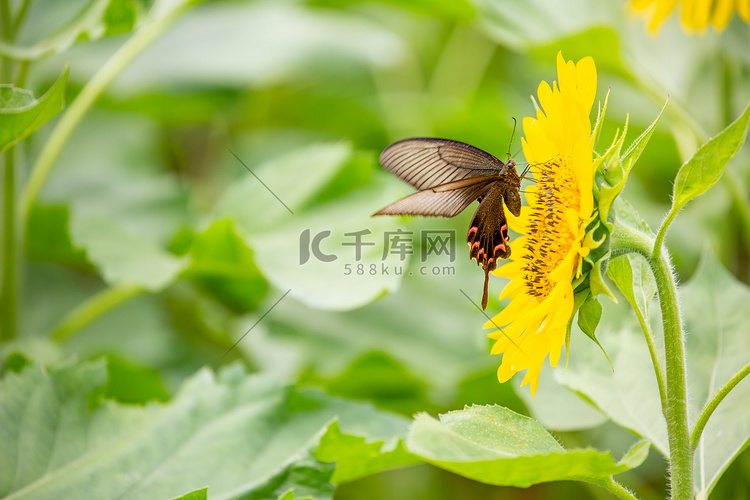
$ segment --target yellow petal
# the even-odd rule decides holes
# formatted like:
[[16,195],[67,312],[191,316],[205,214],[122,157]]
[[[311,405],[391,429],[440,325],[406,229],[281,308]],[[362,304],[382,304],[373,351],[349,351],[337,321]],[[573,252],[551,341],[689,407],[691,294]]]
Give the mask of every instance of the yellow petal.
[[651,31],[656,32],[664,21],[674,9],[677,3],[677,0],[657,0],[657,4],[652,18],[648,26]]
[[746,22],[746,23],[750,22],[750,0],[737,0],[737,11],[742,20]]
[[734,12],[735,0],[714,0],[714,8],[711,17],[711,24],[719,31],[723,31],[729,22]]

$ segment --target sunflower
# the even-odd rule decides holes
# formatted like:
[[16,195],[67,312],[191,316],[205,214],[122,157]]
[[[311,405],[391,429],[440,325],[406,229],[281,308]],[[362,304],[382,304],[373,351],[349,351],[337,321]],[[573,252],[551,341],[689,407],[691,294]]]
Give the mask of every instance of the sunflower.
[[543,81],[538,88],[539,108],[535,118],[526,117],[523,121],[524,138],[522,144],[526,159],[532,167],[535,184],[525,190],[528,206],[523,206],[519,218],[506,213],[511,229],[523,235],[513,242],[513,251],[510,261],[496,270],[495,274],[510,279],[500,297],[512,300],[499,314],[486,324],[484,328],[503,327],[488,335],[496,341],[492,349],[493,354],[504,353],[498,372],[499,381],[505,382],[516,372],[527,369],[522,385],[530,384],[532,396],[536,391],[541,368],[548,355],[552,366],[557,366],[574,309],[574,291],[572,281],[580,276],[583,258],[590,252],[586,229],[594,211],[593,182],[594,169],[590,115],[595,96],[597,75],[593,59],[586,56],[576,64],[565,60],[559,52],[557,59],[558,80],[551,87]]
[[727,25],[736,10],[743,22],[750,23],[750,0],[681,0],[631,0],[631,5],[635,11],[647,11],[651,18],[648,24],[648,29],[655,34],[668,16],[681,5],[681,24],[687,32],[704,31],[710,22],[717,31],[722,31]]

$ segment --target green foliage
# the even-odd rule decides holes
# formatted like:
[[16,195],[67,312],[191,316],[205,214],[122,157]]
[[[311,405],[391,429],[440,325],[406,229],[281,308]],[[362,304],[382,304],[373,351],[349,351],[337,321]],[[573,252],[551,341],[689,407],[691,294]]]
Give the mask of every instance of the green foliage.
[[491,484],[525,487],[542,482],[574,479],[597,483],[603,479],[640,465],[647,456],[649,442],[640,442],[619,462],[615,462],[610,454],[590,449],[566,450],[534,420],[514,413],[502,407],[471,407],[443,415],[437,420],[425,414],[417,415],[406,440],[409,451],[437,466],[458,474]]
[[375,441],[369,440],[364,437],[344,434],[340,430],[337,422],[333,422],[321,439],[315,454],[316,458],[324,462],[335,462],[336,468],[331,480],[335,484],[350,481],[367,476],[386,469],[414,464],[420,461],[406,451],[402,441],[387,444],[383,441]]
[[578,325],[585,334],[594,339],[594,333],[602,315],[602,307],[598,300],[595,297],[589,296],[584,302],[578,312]]
[[84,250],[74,247],[69,230],[70,211],[66,205],[35,205],[29,215],[26,234],[25,251],[30,259],[56,262],[73,267],[89,267]]
[[28,136],[60,112],[63,108],[68,72],[67,66],[59,78],[42,97],[35,99],[32,92],[24,89],[17,88],[9,84],[0,84],[0,153]]
[[[332,419],[339,419],[341,427],[372,439],[391,439],[406,432],[407,420],[380,413],[368,405],[335,399],[313,390],[299,390],[283,386],[263,376],[249,376],[236,366],[229,366],[216,375],[204,369],[187,381],[170,403],[128,407],[100,397],[107,382],[106,362],[74,363],[47,371],[38,366],[29,366],[20,373],[5,375],[0,392],[3,414],[0,420],[3,429],[0,484],[0,494],[19,498],[51,498],[83,496],[118,498],[137,490],[140,498],[172,498],[210,483],[212,495],[232,494],[234,498],[277,498],[293,488],[296,497],[329,498],[333,488],[328,482],[334,467],[315,460],[311,454]],[[329,441],[328,456],[337,456],[337,447]]]
[[208,488],[204,488],[173,499],[175,500],[207,500],[207,494]]
[[687,202],[705,192],[718,182],[729,160],[735,156],[744,144],[750,122],[750,102],[742,115],[720,133],[704,144],[679,170],[674,184],[672,212],[679,211]]
[[71,229],[71,237],[75,246],[86,250],[87,259],[97,267],[106,283],[110,285],[136,284],[150,291],[159,291],[169,285],[187,265],[186,259],[176,257],[141,236],[119,226],[110,219],[96,214],[92,214],[87,216],[76,218]]
[[[28,45],[12,45],[0,42],[0,55],[22,60],[37,60],[55,53],[65,51],[78,40],[95,40],[105,36],[114,35],[130,31],[139,19],[144,7],[143,0],[90,0],[78,3],[75,15],[69,18],[70,12],[60,8],[53,0],[41,0],[33,5],[33,12],[55,27],[50,29],[49,25],[41,25],[50,31],[44,30],[45,36],[39,38],[40,31],[27,30],[36,39]],[[57,24],[64,19],[64,25]],[[54,19],[55,14],[60,18]],[[37,16],[32,17],[35,21]]]
[[[644,498],[668,496],[665,460],[645,460],[651,446],[667,458],[670,427],[664,417],[665,362],[674,346],[664,344],[652,264],[662,251],[674,262],[687,348],[690,425],[706,423],[694,454],[696,497],[747,490],[744,449],[750,438],[747,381],[739,382],[709,416],[701,411],[748,362],[750,210],[745,139],[750,116],[742,90],[749,88],[746,26],[736,20],[724,34],[690,38],[668,25],[654,38],[622,15],[622,5],[592,0],[362,2],[351,0],[205,2],[186,0],[9,0],[0,17],[0,141],[4,173],[0,363],[0,498],[329,499],[343,482],[340,498],[441,499],[470,496],[478,484],[533,488],[528,494],[543,497],[599,498],[582,480],[622,498],[633,498],[612,476],[628,471],[626,485]],[[568,61],[593,56],[598,72],[599,111],[590,142],[612,146],[595,154],[595,214],[585,230],[590,253],[581,264],[566,341],[567,363],[541,368],[538,392],[518,391],[522,374],[505,384],[498,384],[496,359],[480,326],[508,305],[496,298],[506,282],[491,276],[487,317],[476,307],[483,278],[463,243],[474,205],[452,220],[370,216],[414,189],[381,171],[377,155],[388,143],[410,136],[440,136],[472,143],[504,159],[514,116],[519,124],[510,152],[521,165],[521,122],[535,111],[529,100],[541,81],[555,80],[555,57],[560,50]],[[437,230],[456,234],[452,255],[431,255],[423,232]],[[406,236],[409,250],[400,254],[389,236]],[[623,244],[626,235],[640,237],[650,248]],[[527,492],[484,490],[495,496],[519,496]],[[534,484],[568,480],[563,490]],[[711,242],[696,270],[701,241]],[[8,327],[8,312],[17,312],[18,328]],[[655,249],[651,238],[667,212]],[[367,244],[355,251],[354,232]],[[675,218],[667,246],[660,245]]]
[[255,309],[268,291],[268,285],[253,261],[253,252],[247,247],[234,230],[231,220],[216,221],[204,232],[196,236],[189,251],[191,262],[184,272],[186,276],[207,292],[216,296],[223,304],[236,313],[244,313]]
[[[695,275],[684,287],[685,326],[689,334],[687,338],[688,355],[692,361],[688,366],[688,378],[691,388],[691,414],[696,415],[703,406],[731,376],[747,363],[748,340],[746,326],[750,320],[750,311],[744,306],[750,299],[750,287],[737,281],[717,260],[713,252],[707,250]],[[750,437],[750,410],[746,405],[750,392],[750,387],[745,383],[734,389],[712,415],[702,435],[696,455],[696,468],[704,473],[696,476],[696,490],[699,496],[707,497],[728,465],[744,448]]]

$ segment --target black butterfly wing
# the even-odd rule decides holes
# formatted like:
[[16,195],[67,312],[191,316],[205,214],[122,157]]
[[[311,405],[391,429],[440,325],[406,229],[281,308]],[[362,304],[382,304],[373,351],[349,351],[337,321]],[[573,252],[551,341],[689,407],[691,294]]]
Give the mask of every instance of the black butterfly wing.
[[462,211],[475,200],[487,193],[498,180],[496,175],[463,179],[420,191],[387,206],[373,215],[412,215],[442,217],[453,217]]
[[509,244],[508,229],[503,206],[503,200],[506,189],[503,185],[498,183],[493,185],[478,207],[471,222],[466,242],[470,245],[470,257],[477,260],[478,265],[482,265],[485,273],[484,291],[482,301],[482,308],[486,309],[488,294],[489,273],[496,269],[498,259],[507,259],[511,254],[511,249]]
[[413,138],[399,141],[387,147],[380,155],[380,162],[387,170],[418,189],[422,190],[468,178],[496,175],[505,171],[505,164],[494,156],[480,149],[462,142],[444,139],[428,138]]

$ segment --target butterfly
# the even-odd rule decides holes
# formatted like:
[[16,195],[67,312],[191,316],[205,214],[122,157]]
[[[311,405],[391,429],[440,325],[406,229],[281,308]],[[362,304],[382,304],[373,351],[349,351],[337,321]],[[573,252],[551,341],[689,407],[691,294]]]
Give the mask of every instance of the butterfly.
[[452,218],[461,212],[475,200],[479,201],[467,235],[467,242],[470,247],[470,257],[483,267],[485,275],[482,309],[487,307],[489,273],[497,268],[497,259],[507,259],[511,254],[507,225],[503,203],[514,216],[519,216],[521,207],[520,190],[520,179],[512,157],[505,163],[489,153],[465,143],[452,140],[432,138],[410,138],[393,143],[380,154],[380,161],[384,168],[420,191],[387,206],[373,215],[414,215]]

